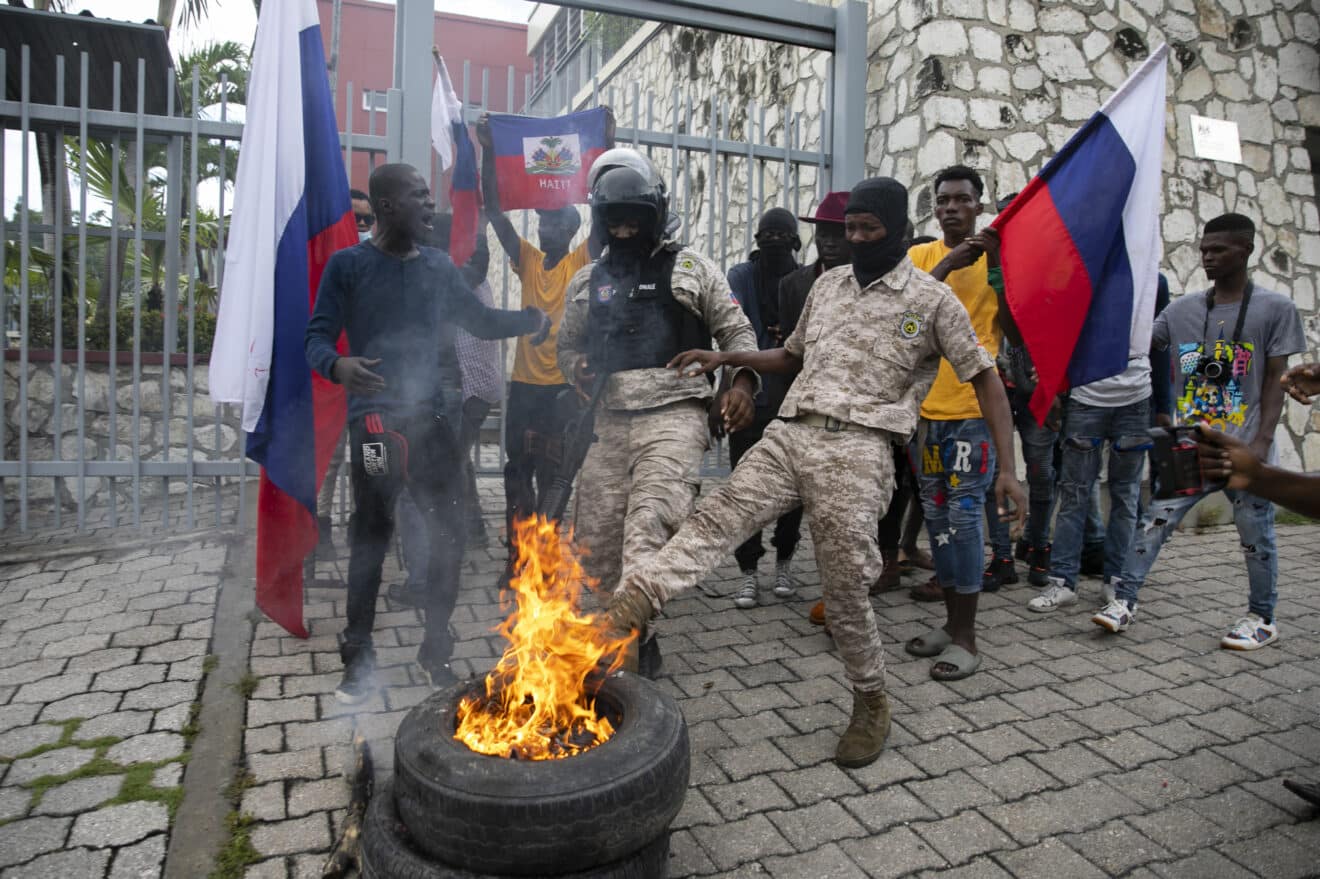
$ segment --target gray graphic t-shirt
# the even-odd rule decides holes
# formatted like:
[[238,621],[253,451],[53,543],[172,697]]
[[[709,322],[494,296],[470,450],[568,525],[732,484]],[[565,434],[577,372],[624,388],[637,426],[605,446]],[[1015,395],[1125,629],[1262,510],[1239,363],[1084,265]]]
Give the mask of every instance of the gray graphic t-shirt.
[[[1216,304],[1207,317],[1207,292],[1190,293],[1175,300],[1154,320],[1152,344],[1176,357],[1172,370],[1175,387],[1175,402],[1179,423],[1205,423],[1250,442],[1258,428],[1261,395],[1267,359],[1302,352],[1307,348],[1300,317],[1290,297],[1255,286],[1248,306],[1240,339],[1232,338],[1238,319],[1240,302]],[[1198,374],[1197,365],[1203,353],[1228,359],[1230,365],[1225,382],[1216,382]]]

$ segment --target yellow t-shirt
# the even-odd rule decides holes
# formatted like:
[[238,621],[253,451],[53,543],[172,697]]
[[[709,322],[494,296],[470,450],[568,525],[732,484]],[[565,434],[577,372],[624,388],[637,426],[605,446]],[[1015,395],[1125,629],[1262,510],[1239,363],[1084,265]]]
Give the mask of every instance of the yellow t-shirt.
[[[1001,333],[997,319],[998,303],[994,289],[988,283],[988,262],[983,254],[973,265],[950,273],[945,281],[968,312],[973,329],[980,343],[992,358],[997,356]],[[973,386],[959,381],[950,363],[942,358],[937,376],[921,407],[921,418],[944,421],[981,418],[982,414]],[[909,257],[917,268],[929,273],[951,250],[941,239],[910,248]]]
[[532,346],[527,336],[519,337],[516,347],[511,381],[537,385],[557,385],[567,382],[556,363],[556,344],[559,325],[564,312],[566,290],[574,274],[590,262],[586,239],[548,271],[544,266],[545,254],[527,240],[521,240],[517,274],[521,283],[523,307],[534,306],[544,310],[552,321],[552,329],[548,340],[540,346]]

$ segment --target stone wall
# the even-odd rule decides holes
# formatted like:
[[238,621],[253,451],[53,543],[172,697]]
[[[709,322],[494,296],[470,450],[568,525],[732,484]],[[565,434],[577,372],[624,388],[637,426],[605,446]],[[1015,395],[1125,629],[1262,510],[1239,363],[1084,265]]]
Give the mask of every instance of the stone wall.
[[[1306,126],[1320,126],[1320,24],[1313,4],[1302,0],[1126,0],[873,0],[871,7],[867,172],[892,175],[914,188],[913,213],[919,232],[934,232],[928,183],[938,169],[959,161],[983,172],[990,200],[1018,191],[1161,41],[1170,43],[1162,220],[1165,271],[1175,295],[1206,287],[1196,245],[1203,222],[1228,210],[1250,215],[1259,227],[1252,273],[1257,282],[1291,295],[1304,318],[1312,360],[1320,347],[1320,317],[1316,313],[1317,271],[1320,267],[1320,229],[1311,164],[1304,143]],[[1284,463],[1320,470],[1320,415],[1290,401],[1277,436]],[[1194,114],[1234,120],[1241,131],[1243,164],[1201,161],[1192,154],[1189,116]]]
[[[87,364],[80,397],[74,365],[61,366],[61,436],[59,454],[55,454],[54,383],[53,363],[28,363],[27,452],[29,461],[78,460],[79,401],[84,413],[83,450],[86,460],[133,461],[133,386],[131,366],[122,365],[117,368],[114,385],[116,417],[114,438],[110,432],[111,375],[107,364]],[[236,407],[225,407],[219,420],[208,394],[209,367],[203,363],[194,367],[193,461],[239,461],[242,457],[242,435]],[[141,416],[137,423],[141,461],[165,461],[163,367],[142,365],[139,390]],[[186,461],[188,450],[188,404],[186,367],[174,366],[169,369],[169,461]],[[20,364],[9,360],[4,365],[5,432],[4,459],[17,462],[19,456],[20,407],[18,403]],[[77,480],[34,476],[28,480],[28,496],[33,501],[48,502],[58,493],[65,506],[76,503]],[[90,505],[104,505],[111,480],[91,476],[84,483]],[[145,477],[140,481],[143,497],[160,496],[163,480]],[[116,489],[122,501],[131,501],[132,479],[116,479]],[[6,501],[18,499],[18,479],[7,479],[4,486]],[[170,483],[171,493],[186,491],[184,480],[175,478]]]

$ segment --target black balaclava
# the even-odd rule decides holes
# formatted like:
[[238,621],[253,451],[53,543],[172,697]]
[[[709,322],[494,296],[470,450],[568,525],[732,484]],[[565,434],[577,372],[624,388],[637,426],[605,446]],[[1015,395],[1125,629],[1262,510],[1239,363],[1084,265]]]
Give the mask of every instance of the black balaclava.
[[654,214],[641,207],[629,206],[621,206],[610,209],[611,214],[637,219],[639,224],[639,233],[628,238],[618,238],[608,234],[608,225],[606,231],[608,247],[607,255],[611,262],[620,265],[638,265],[649,255],[658,242]]
[[852,254],[852,268],[860,286],[864,288],[894,269],[907,254],[903,235],[907,225],[908,194],[905,187],[893,178],[873,177],[862,181],[851,190],[845,213],[870,213],[877,217],[886,229],[886,236],[878,241],[866,242],[850,242]]
[[801,246],[796,217],[788,210],[781,208],[772,208],[764,213],[758,221],[757,234],[767,231],[784,232],[790,237],[789,241],[782,243],[776,242],[769,246],[757,242],[757,246],[763,268],[772,276],[781,276],[797,268],[795,253]]

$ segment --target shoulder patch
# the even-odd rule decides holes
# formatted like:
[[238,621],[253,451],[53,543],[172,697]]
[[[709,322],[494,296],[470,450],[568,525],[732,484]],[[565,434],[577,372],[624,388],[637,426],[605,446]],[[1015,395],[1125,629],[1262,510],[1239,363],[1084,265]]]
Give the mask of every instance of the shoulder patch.
[[679,261],[679,267],[686,270],[691,270],[695,268],[695,262],[690,258],[684,258]]

